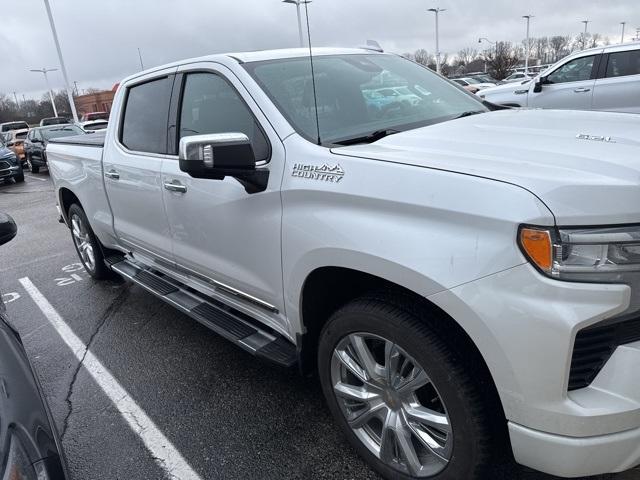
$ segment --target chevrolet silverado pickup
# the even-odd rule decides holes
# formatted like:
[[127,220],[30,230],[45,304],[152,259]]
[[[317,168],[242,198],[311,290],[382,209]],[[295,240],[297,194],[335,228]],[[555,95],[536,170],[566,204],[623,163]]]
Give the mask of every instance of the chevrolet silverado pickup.
[[[86,271],[97,280],[118,273],[260,359],[318,375],[330,411],[358,453],[386,478],[481,479],[500,452],[511,452],[518,463],[564,478],[621,471],[640,464],[640,163],[640,116],[605,112],[498,109],[421,66],[393,54],[354,49],[293,49],[209,56],[182,61],[136,74],[119,83],[106,133],[50,140],[47,151],[58,206]],[[402,96],[379,107],[368,100],[384,88],[409,90],[412,102]]]

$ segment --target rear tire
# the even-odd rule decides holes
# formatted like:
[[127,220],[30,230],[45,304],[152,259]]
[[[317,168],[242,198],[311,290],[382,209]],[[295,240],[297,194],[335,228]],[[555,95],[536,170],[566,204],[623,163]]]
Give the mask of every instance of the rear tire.
[[106,266],[101,244],[91,229],[89,222],[83,209],[77,204],[72,204],[69,209],[68,214],[72,239],[77,253],[85,269],[90,276],[97,280],[101,280],[110,278],[110,271]]
[[[490,422],[493,416],[488,414],[480,387],[464,366],[465,362],[446,343],[452,340],[438,335],[422,317],[393,297],[367,296],[353,301],[334,313],[321,332],[318,353],[318,368],[323,391],[329,407],[350,442],[362,457],[385,478],[406,480],[420,478],[440,480],[481,479],[489,466],[491,447],[494,442]],[[367,395],[365,401],[355,400],[363,392]]]

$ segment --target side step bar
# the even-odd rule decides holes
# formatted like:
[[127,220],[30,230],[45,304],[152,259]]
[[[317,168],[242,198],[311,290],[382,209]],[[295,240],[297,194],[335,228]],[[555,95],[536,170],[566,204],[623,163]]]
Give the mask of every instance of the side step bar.
[[112,270],[142,287],[159,298],[172,305],[223,337],[256,356],[283,367],[291,367],[297,363],[296,347],[284,337],[261,328],[248,316],[216,300],[200,295],[193,290],[162,273],[154,271],[134,261],[119,255],[113,255],[105,259],[107,266]]

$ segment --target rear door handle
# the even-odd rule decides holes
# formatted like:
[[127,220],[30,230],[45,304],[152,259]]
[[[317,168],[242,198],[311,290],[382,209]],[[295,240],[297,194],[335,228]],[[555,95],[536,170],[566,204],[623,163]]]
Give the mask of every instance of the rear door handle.
[[584,87],[580,87],[573,90],[576,93],[583,93],[588,92],[592,89]]
[[104,173],[105,177],[112,179],[117,180],[121,177],[120,176],[118,172],[112,169]]
[[164,188],[170,191],[182,193],[186,193],[187,191],[187,186],[182,184],[178,181],[175,180],[171,182],[164,182]]

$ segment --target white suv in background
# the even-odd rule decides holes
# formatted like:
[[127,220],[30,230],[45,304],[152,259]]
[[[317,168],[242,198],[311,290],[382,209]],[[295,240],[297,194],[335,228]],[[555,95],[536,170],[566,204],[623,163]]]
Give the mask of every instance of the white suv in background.
[[640,42],[589,49],[571,55],[558,62],[530,82],[517,84],[508,87],[502,86],[483,90],[480,95],[483,99],[496,104],[518,107],[530,107],[587,110],[599,110],[630,113],[640,113]]

